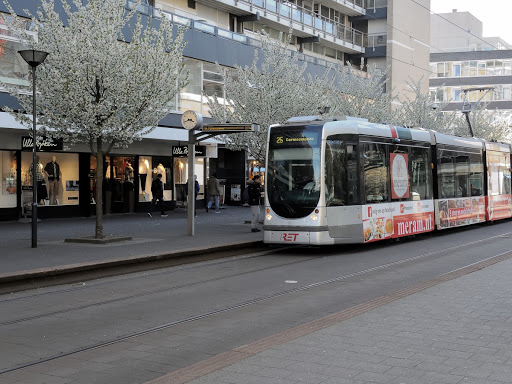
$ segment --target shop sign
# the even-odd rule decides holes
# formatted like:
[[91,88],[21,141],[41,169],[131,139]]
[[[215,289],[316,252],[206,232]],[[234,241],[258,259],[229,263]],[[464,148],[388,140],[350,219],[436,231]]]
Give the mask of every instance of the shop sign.
[[[186,145],[182,146],[173,146],[172,149],[172,156],[175,157],[187,157],[188,155],[188,147],[189,146]],[[196,145],[195,148],[195,156],[204,157],[206,156],[206,146],[200,146]]]
[[409,185],[408,162],[408,154],[392,153],[391,156],[391,180],[392,198],[394,199],[409,198]]
[[[57,150],[63,150],[63,139],[60,139],[43,136],[38,136],[36,144],[37,150],[39,152],[49,152]],[[21,150],[26,151],[33,151],[33,141],[32,137],[28,136],[22,136]]]
[[410,201],[387,203],[363,206],[363,238],[364,242],[371,242],[385,239],[402,237],[432,231],[434,230],[434,204],[432,200],[424,200],[422,201]]

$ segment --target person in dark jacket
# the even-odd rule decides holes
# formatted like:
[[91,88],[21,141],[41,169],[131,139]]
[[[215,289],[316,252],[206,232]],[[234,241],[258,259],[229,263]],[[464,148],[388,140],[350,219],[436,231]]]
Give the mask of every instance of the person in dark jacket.
[[253,178],[253,183],[250,184],[248,188],[248,198],[249,196],[248,202],[250,206],[252,215],[251,224],[251,232],[258,232],[261,230],[257,228],[258,220],[259,222],[260,206],[260,202],[262,189],[261,186],[261,176],[256,174]]
[[215,213],[220,213],[220,199],[221,189],[219,180],[217,179],[217,175],[215,172],[208,180],[208,191],[209,199],[206,208],[207,213],[211,207],[214,202],[215,204]]
[[152,212],[154,209],[155,204],[156,206],[156,201],[158,200],[161,213],[161,217],[166,217],[169,215],[165,214],[164,207],[163,196],[164,186],[162,180],[161,182],[162,175],[158,174],[156,179],[151,183],[152,200],[150,206],[150,211],[148,212],[148,216],[152,217]]

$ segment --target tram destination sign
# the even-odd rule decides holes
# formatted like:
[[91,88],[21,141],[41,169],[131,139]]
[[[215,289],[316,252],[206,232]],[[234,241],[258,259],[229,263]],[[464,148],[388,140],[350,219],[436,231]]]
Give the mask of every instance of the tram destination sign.
[[202,132],[221,133],[226,133],[247,132],[255,132],[259,131],[260,126],[257,124],[213,124],[211,125],[204,125],[201,129]]

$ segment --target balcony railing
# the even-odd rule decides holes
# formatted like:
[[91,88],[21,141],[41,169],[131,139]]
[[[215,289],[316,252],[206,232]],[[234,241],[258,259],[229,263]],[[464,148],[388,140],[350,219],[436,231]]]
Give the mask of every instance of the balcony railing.
[[[344,25],[333,20],[317,14],[311,11],[282,0],[239,0],[240,3],[244,3],[260,10],[266,14],[270,13],[279,19],[283,18],[287,21],[294,22],[310,27],[336,38],[341,39],[350,43],[361,46],[363,45],[364,33]],[[358,3],[362,4],[362,0],[347,0],[348,2],[356,4]]]
[[[165,10],[160,10],[149,6],[145,6],[142,8],[139,7],[138,11],[147,14],[151,13],[153,17],[160,18],[165,18],[172,23],[188,26],[191,29],[214,35],[219,37],[228,39],[256,47],[260,47],[261,49],[262,43],[257,39],[251,38],[246,35],[233,32],[190,18],[175,14]],[[327,67],[330,63],[323,59],[296,52],[303,60],[322,66]],[[358,31],[359,35],[354,35],[354,41],[358,41],[357,45],[363,46],[365,35]],[[129,8],[135,5],[134,1],[127,0],[126,5]],[[353,29],[346,27],[345,32],[348,34]]]

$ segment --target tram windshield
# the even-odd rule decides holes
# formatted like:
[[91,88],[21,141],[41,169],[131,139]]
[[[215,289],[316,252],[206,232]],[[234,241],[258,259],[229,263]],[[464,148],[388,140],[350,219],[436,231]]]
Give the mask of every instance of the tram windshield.
[[305,126],[301,127],[277,127],[272,129],[270,134],[267,177],[267,192],[270,205],[276,214],[286,218],[299,218],[309,215],[316,207],[320,198],[321,142],[321,132],[322,126]]

